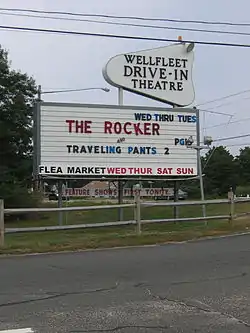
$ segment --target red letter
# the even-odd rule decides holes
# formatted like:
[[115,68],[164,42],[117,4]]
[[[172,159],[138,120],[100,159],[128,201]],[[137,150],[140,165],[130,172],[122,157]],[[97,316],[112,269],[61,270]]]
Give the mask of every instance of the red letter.
[[111,127],[112,129],[112,123],[108,121],[105,121],[104,124],[104,133],[112,134]]
[[144,135],[151,135],[150,126],[152,124],[148,123],[144,123]]
[[157,168],[157,174],[162,174],[162,168]]
[[122,126],[120,122],[116,122],[114,125],[114,130],[116,134],[120,134],[122,130]]
[[132,173],[133,175],[133,168],[129,167],[128,169],[131,175]]
[[83,134],[83,121],[76,121],[75,130],[76,128],[76,132],[77,134],[79,129],[81,134],[82,132]]
[[157,123],[153,123],[152,126],[152,135],[160,135],[159,131],[160,127],[161,126]]
[[124,125],[124,133],[129,135],[132,134],[132,131],[127,129],[127,126],[131,126],[132,125],[131,122],[126,122]]
[[85,133],[89,133],[88,134],[92,133],[90,124],[92,124],[92,121],[85,121]]
[[134,126],[135,134],[137,135],[141,134],[139,135],[144,135],[144,134],[140,128],[140,123],[136,123],[138,124],[134,124]]
[[114,174],[115,172],[115,168],[112,167],[108,168],[110,167],[107,168],[108,174]]
[[123,168],[121,168],[121,173],[124,174],[126,174],[126,168],[121,167]]
[[152,174],[152,168],[147,168],[147,174]]
[[73,120],[66,120],[66,122],[68,125],[68,132],[71,133],[72,131],[72,125],[76,122]]

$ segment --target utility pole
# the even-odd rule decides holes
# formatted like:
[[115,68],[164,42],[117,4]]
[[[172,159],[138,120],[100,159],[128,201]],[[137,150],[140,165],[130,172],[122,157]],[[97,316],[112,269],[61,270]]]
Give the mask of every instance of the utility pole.
[[38,128],[39,118],[38,113],[38,109],[40,109],[39,103],[41,102],[41,98],[42,92],[41,85],[38,85],[37,90],[37,98],[35,102],[33,114],[33,142],[34,146],[33,153],[33,189],[35,192],[39,192],[42,188],[42,183],[37,170],[38,166],[38,133],[39,129]]
[[[204,201],[205,199],[204,191],[203,178],[202,170],[201,157],[201,150],[204,149],[209,149],[209,147],[207,146],[202,146],[198,145],[196,146],[187,146],[187,148],[195,149],[197,152],[197,164],[198,174],[200,185],[201,200]],[[206,217],[206,206],[204,205],[202,205],[203,217]]]
[[[118,203],[120,206],[123,202],[123,188],[124,186],[123,181],[118,179]],[[123,90],[122,88],[118,88],[118,105],[123,106],[124,102]],[[118,217],[119,221],[122,221],[123,219],[123,209],[124,208],[120,207],[118,209]]]
[[[178,202],[179,198],[179,184],[178,180],[174,180],[174,202]],[[175,206],[173,207],[174,209],[174,219],[177,219],[179,216],[179,207]]]
[[38,93],[37,91],[38,97],[38,101],[41,101],[41,97],[42,93],[41,85],[38,85]]
[[[200,111],[195,108],[193,109],[196,109],[196,119],[197,139],[197,144],[196,146],[192,145],[193,143],[193,139],[191,136],[188,140],[187,144],[187,148],[195,149],[197,152],[197,168],[200,185],[201,200],[204,201],[205,199],[204,191],[203,176],[202,172],[201,155],[201,150],[204,149],[208,149],[212,142],[212,138],[207,136],[204,137],[204,143],[203,147],[201,144],[200,133],[200,127],[199,112]],[[207,206],[203,205],[202,206],[203,217],[206,217],[206,207]]]

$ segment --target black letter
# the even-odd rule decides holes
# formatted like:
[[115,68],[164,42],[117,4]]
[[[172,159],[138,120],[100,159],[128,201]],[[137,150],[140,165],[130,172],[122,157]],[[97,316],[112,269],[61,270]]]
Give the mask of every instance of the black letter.
[[[124,76],[126,77],[127,76],[131,76],[133,72],[132,68],[130,66],[126,66],[125,64],[124,69]],[[130,72],[127,71],[130,70]]]
[[180,70],[180,80],[183,80],[183,78],[186,80],[188,80],[188,70],[183,71],[185,70]]
[[127,62],[128,63],[133,63],[135,56],[136,55],[132,55],[128,54],[126,55],[127,54],[124,55]]
[[166,68],[160,68],[160,76],[159,74],[160,79],[167,79],[166,70]]
[[183,91],[183,87],[182,82],[177,82],[177,90],[179,91]]

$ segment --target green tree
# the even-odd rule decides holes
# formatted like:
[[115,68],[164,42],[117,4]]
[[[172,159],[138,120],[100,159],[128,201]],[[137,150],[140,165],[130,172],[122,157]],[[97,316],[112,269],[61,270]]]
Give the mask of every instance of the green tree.
[[218,195],[225,195],[228,191],[231,185],[234,189],[238,181],[238,176],[236,166],[236,161],[233,155],[232,156],[226,147],[221,146],[214,148],[210,149],[202,160],[203,168],[203,172],[205,175],[204,183],[205,187],[205,192],[209,194]]
[[247,186],[245,185],[250,185],[250,147],[246,147],[241,149],[239,154],[236,158],[237,164],[238,165],[239,181],[240,185]]
[[25,205],[28,195],[28,188],[31,184],[32,168],[32,106],[36,92],[36,85],[34,79],[30,77],[26,74],[12,69],[11,64],[8,59],[8,53],[0,47],[0,194],[5,200],[6,206],[21,206]]

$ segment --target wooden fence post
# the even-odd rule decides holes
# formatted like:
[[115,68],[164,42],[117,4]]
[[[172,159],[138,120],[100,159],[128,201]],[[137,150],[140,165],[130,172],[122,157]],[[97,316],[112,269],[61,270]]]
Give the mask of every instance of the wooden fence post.
[[230,210],[229,215],[230,215],[229,222],[232,226],[233,223],[235,211],[235,205],[234,194],[232,190],[232,188],[230,188],[230,191],[228,193],[228,198],[230,206]]
[[134,190],[135,208],[135,216],[136,226],[137,234],[140,235],[141,233],[141,212],[140,195],[140,185],[138,184],[134,186]]
[[5,242],[4,243],[5,233],[4,227],[5,229],[4,222],[4,200],[2,199],[0,199],[0,247],[3,247]]

